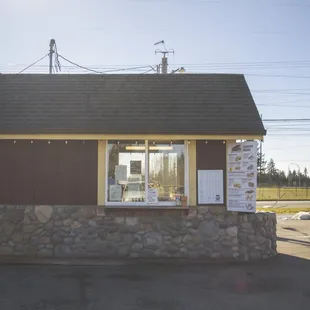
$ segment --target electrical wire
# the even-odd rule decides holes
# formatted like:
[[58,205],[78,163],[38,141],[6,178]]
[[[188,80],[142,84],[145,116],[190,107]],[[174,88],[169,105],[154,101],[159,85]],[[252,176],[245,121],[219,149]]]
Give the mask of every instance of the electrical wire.
[[59,70],[61,73],[61,64],[59,60],[57,46],[56,41],[55,43],[55,53],[56,51],[55,56],[55,69],[58,74]]
[[267,122],[297,122],[310,121],[310,119],[304,118],[301,118],[297,119],[265,119],[262,121]]
[[38,60],[28,66],[19,72],[17,73],[20,74],[25,71],[29,68],[33,66],[37,63],[39,62],[49,55],[49,53],[47,54]]
[[77,67],[81,68],[85,70],[99,74],[104,74],[104,72],[91,69],[80,65],[74,62],[73,62],[61,55],[57,54],[57,57],[59,57],[68,62],[76,66]]
[[248,76],[263,77],[269,77],[286,78],[297,78],[310,79],[310,76],[306,76],[290,75],[285,75],[269,74],[259,74],[247,73],[244,75]]
[[156,71],[155,70],[152,66],[151,69],[150,69],[146,71],[141,73],[141,74],[145,74],[152,71]]
[[134,70],[146,68],[150,68],[151,66],[151,70],[154,70],[152,66],[148,65],[146,66],[135,67],[129,68],[123,68],[119,69],[109,70],[104,71],[104,73],[114,72],[125,71]]
[[310,106],[302,105],[290,105],[274,104],[256,104],[257,106],[262,107],[283,107],[298,108],[310,108]]
[[148,71],[154,70],[152,66],[148,65],[147,66],[143,66],[127,68],[113,69],[104,71],[100,71],[89,68],[78,64],[72,61],[71,61],[63,56],[59,54],[57,54],[58,56],[59,57],[72,64],[82,69],[99,74],[104,74],[112,72],[117,72],[133,70],[148,68],[152,68]]

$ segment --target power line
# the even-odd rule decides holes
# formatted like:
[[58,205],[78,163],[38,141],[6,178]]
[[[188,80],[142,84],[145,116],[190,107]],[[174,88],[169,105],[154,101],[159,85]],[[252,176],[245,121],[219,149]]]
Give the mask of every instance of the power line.
[[244,75],[248,76],[263,77],[269,77],[286,78],[299,78],[310,79],[310,76],[305,76],[289,75],[285,75],[269,74],[257,74],[247,73]]
[[282,101],[278,102],[280,101],[274,102],[267,102],[267,104],[279,104],[294,103],[305,102],[309,102],[309,99],[298,99],[298,100]]
[[[226,62],[220,63],[222,62],[214,63],[196,63],[189,64],[191,63],[183,64],[174,64],[172,65],[179,66],[196,67],[200,68],[205,67],[216,67],[216,68],[224,66],[256,66],[260,67],[264,66],[277,65],[285,66],[289,65],[289,66],[293,65],[304,66],[310,66],[310,60],[303,60],[301,61],[282,61],[260,62]],[[84,65],[88,68],[95,67],[100,67],[109,66],[105,64],[101,65],[95,64],[97,65]],[[268,75],[256,74],[255,75],[259,76],[268,76]],[[282,75],[270,75],[271,76],[282,77]],[[117,66],[125,66],[123,65],[114,65]],[[0,66],[4,66],[6,65],[1,64]],[[250,73],[247,75],[254,75]],[[15,64],[18,65],[24,65],[22,64]],[[306,77],[306,78],[310,78],[310,77]]]
[[145,74],[152,71],[156,71],[155,70],[152,66],[151,69],[148,70],[141,73],[141,74]]
[[300,119],[265,119],[262,121],[267,122],[293,122],[306,121],[310,121],[310,119],[302,118],[298,118]]
[[148,68],[152,68],[148,71],[154,70],[152,66],[149,65],[145,66],[141,66],[128,68],[112,69],[104,71],[100,71],[89,68],[78,64],[68,59],[61,55],[57,54],[57,56],[74,65],[77,67],[78,67],[85,70],[99,74],[105,74],[111,72],[117,72],[134,70]]
[[134,70],[146,68],[150,68],[151,66],[151,70],[154,70],[152,66],[148,65],[146,66],[135,67],[129,68],[124,68],[111,70],[107,70],[102,73],[106,73],[113,72],[125,71]]
[[85,70],[99,74],[104,74],[104,72],[91,69],[83,66],[71,61],[70,60],[66,58],[61,55],[57,54],[57,56],[74,65],[77,67],[81,68]]
[[257,104],[257,106],[264,107],[283,107],[298,108],[310,108],[310,106],[302,105],[290,105],[274,104]]
[[268,150],[282,150],[288,148],[297,148],[310,147],[310,145],[285,145],[284,147],[280,148],[268,148]]
[[17,73],[20,74],[25,71],[29,68],[33,66],[37,63],[39,62],[49,55],[49,53],[47,54],[38,60],[28,66],[19,72]]

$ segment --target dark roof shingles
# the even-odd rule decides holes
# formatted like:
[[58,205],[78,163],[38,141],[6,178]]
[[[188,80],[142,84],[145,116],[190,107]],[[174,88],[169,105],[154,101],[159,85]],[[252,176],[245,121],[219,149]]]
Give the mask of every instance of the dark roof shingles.
[[0,133],[76,133],[147,134],[266,134],[255,104],[243,75],[223,74],[185,74],[163,75],[35,75],[0,75]]

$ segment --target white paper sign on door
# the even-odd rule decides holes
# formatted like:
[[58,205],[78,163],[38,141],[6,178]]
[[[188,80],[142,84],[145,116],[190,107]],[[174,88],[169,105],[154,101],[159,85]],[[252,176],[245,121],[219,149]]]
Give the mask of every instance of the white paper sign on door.
[[151,204],[157,204],[158,202],[158,190],[155,188],[149,188],[148,191],[148,203]]
[[115,201],[119,202],[122,201],[122,189],[121,185],[109,185],[109,201]]
[[224,204],[224,197],[223,174],[223,170],[198,170],[198,204]]
[[127,166],[125,165],[116,165],[115,168],[115,177],[116,181],[127,181]]

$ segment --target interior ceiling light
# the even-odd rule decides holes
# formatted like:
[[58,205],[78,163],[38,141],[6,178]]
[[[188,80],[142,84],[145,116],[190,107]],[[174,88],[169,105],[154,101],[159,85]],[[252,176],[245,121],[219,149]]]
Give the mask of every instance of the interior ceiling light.
[[134,146],[128,145],[130,146],[126,146],[126,150],[145,150],[145,146]]
[[149,149],[152,150],[173,150],[173,146],[150,146]]
[[[173,150],[173,146],[151,146],[150,145],[149,150]],[[147,148],[144,146],[126,146],[126,150],[144,150]]]

